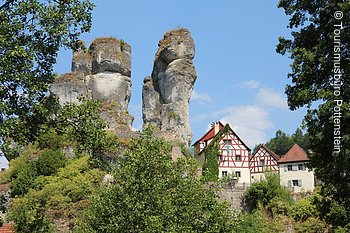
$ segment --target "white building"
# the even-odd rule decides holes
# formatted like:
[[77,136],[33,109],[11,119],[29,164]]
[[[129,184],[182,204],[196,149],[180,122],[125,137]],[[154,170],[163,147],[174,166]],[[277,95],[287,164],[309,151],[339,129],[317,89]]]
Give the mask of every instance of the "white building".
[[9,168],[9,162],[5,156],[0,152],[0,171],[3,171]]
[[280,177],[280,181],[281,185],[290,188],[294,192],[313,191],[315,186],[315,180],[313,171],[307,168],[306,165],[309,161],[307,155],[303,149],[299,145],[295,144],[282,158],[278,160]]

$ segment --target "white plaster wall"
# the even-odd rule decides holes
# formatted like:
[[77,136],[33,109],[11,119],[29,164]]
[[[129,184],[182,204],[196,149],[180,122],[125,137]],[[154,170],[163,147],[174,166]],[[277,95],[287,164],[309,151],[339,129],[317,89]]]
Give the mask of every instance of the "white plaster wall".
[[240,171],[241,173],[241,177],[239,179],[238,183],[240,184],[247,183],[245,184],[250,184],[250,172],[249,168],[225,168],[219,167],[219,178],[222,178],[222,171],[227,171],[229,175],[230,174],[235,174],[236,171]]
[[292,188],[293,192],[312,191],[314,190],[314,175],[313,171],[312,171],[307,168],[304,170],[288,171],[288,165],[298,166],[298,164],[303,164],[301,163],[286,163],[284,164],[280,164],[280,170],[279,168],[280,176],[280,182],[282,186],[288,187],[288,180],[302,180],[302,184],[301,187],[296,186],[292,186]]

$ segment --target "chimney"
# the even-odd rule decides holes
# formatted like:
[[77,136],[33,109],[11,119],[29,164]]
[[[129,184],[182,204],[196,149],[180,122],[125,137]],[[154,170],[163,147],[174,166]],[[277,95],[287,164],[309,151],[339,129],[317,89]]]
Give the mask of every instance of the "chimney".
[[213,123],[214,125],[214,131],[215,135],[219,132],[220,128],[219,125],[220,127],[219,121],[217,121]]

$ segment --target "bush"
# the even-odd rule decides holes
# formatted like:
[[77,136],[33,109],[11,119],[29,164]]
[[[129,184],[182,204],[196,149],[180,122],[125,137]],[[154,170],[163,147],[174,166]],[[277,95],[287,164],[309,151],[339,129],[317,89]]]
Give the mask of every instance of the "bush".
[[34,161],[31,161],[27,164],[16,168],[16,173],[11,183],[11,196],[15,196],[17,195],[22,196],[28,192],[28,191],[32,186],[35,179],[38,175],[36,165]]
[[311,217],[304,222],[299,222],[295,224],[294,228],[297,233],[321,233],[325,232],[324,229],[326,225],[324,222],[317,218]]
[[[273,210],[277,212],[282,212],[286,211],[285,207],[281,207],[284,206],[292,205],[293,201],[292,196],[290,192],[285,190],[280,184],[279,178],[278,174],[272,173],[266,173],[265,176],[266,179],[258,182],[253,183],[244,195],[244,201],[252,210],[257,209],[260,204],[265,207],[270,204],[270,208],[280,206],[282,209],[279,210],[275,209]],[[269,203],[273,200],[280,203]]]
[[296,221],[304,221],[308,219],[310,217],[315,216],[316,210],[316,206],[311,203],[309,198],[303,198],[301,199],[295,203],[291,209],[291,217]]
[[274,217],[275,217],[278,215],[283,215],[288,216],[291,208],[291,204],[283,198],[281,197],[275,196],[277,197],[272,198],[269,203],[266,207],[267,210],[271,212]]
[[270,218],[268,213],[262,208],[259,208],[255,210],[250,214],[248,213],[241,213],[237,222],[234,228],[232,228],[236,231],[231,231],[229,232],[250,233],[278,233],[283,232],[283,225],[281,220],[277,218],[274,219]]
[[62,219],[69,224],[73,224],[74,220],[74,216],[78,216],[77,211],[82,211],[72,207],[76,204],[85,200],[98,189],[104,173],[97,169],[92,169],[89,165],[89,156],[84,157],[72,160],[64,168],[59,168],[57,173],[51,176],[38,176],[33,183],[32,188],[22,197],[15,198],[9,210],[8,219],[14,221],[16,225],[16,232],[54,232],[53,223],[53,219]]
[[65,155],[62,151],[58,150],[46,149],[39,157],[37,163],[38,173],[41,175],[47,176],[55,174],[58,170],[59,168],[64,167],[67,160],[66,156]]

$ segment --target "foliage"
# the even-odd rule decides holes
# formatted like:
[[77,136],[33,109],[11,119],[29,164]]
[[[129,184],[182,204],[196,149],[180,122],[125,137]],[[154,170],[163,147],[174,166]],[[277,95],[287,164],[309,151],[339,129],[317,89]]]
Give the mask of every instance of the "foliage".
[[297,233],[321,233],[325,232],[325,223],[321,220],[312,216],[305,221],[294,225],[294,228]]
[[266,147],[273,151],[274,152],[279,155],[285,155],[288,151],[294,144],[292,137],[284,132],[280,131],[282,130],[277,130],[274,138],[270,139],[270,141],[266,143]]
[[203,169],[202,167],[203,173],[203,180],[208,181],[216,181],[218,180],[219,172],[219,165],[218,161],[217,156],[219,153],[219,143],[225,134],[229,132],[230,128],[229,124],[226,124],[216,135],[204,150],[205,159],[204,162]]
[[[350,49],[350,14],[350,2],[341,0],[334,1],[322,0],[318,1],[288,0],[281,0],[278,5],[290,17],[289,26],[292,31],[291,39],[280,37],[277,47],[277,52],[283,55],[288,53],[293,62],[291,65],[292,69],[288,75],[292,83],[286,86],[289,107],[293,110],[306,105],[309,109],[304,119],[310,139],[310,148],[313,153],[309,155],[311,165],[315,170],[315,174],[323,183],[322,195],[339,204],[343,208],[336,208],[345,214],[343,223],[336,220],[328,219],[329,222],[335,225],[343,226],[350,221],[350,141],[350,87],[348,82],[350,73]],[[331,211],[330,206],[323,209],[325,215]],[[341,144],[340,150],[334,146]],[[342,17],[339,16],[342,11]]]
[[299,128],[297,128],[295,132],[292,134],[292,138],[294,142],[295,143],[299,145],[301,147],[306,151],[308,151],[309,147],[309,138],[308,133],[306,133],[304,134],[302,130]]
[[224,185],[229,185],[227,186],[231,188],[235,187],[235,186],[238,182],[239,181],[239,177],[238,177],[233,173],[231,173],[225,176],[221,177],[221,179],[219,179],[219,182]]
[[296,221],[304,221],[310,217],[314,216],[316,212],[316,206],[311,203],[309,199],[310,198],[303,198],[301,199],[295,203],[291,209],[291,217]]
[[[265,179],[255,183],[251,184],[250,188],[246,191],[244,195],[244,199],[245,203],[253,209],[257,209],[260,205],[265,206],[270,206],[272,211],[273,206],[275,208],[281,205],[282,210],[274,210],[274,212],[284,211],[286,205],[291,205],[293,201],[292,198],[291,193],[283,188],[280,184],[279,175],[274,173],[265,173]],[[275,203],[273,202],[284,202],[284,205]]]
[[47,149],[42,152],[37,161],[37,169],[39,174],[42,175],[47,176],[55,174],[58,170],[59,168],[64,166],[67,160],[66,156],[62,151],[58,150]]
[[216,181],[218,180],[219,172],[219,166],[217,157],[219,148],[218,144],[214,144],[212,145],[208,145],[205,152],[205,159],[203,167],[203,180],[208,181]]
[[274,152],[279,155],[285,155],[289,150],[295,143],[302,147],[303,149],[307,151],[309,147],[309,143],[308,134],[304,134],[300,128],[297,128],[294,134],[290,135],[289,135],[284,132],[280,130],[277,130],[276,133],[275,137],[270,139],[266,144],[267,148],[268,148]]
[[64,219],[65,221],[73,223],[73,218],[79,215],[80,209],[71,207],[77,206],[85,200],[95,191],[102,179],[103,172],[97,169],[91,169],[88,155],[77,159],[70,160],[67,166],[59,169],[58,173],[52,176],[38,176],[33,182],[32,189],[27,193],[21,197],[15,198],[9,210],[8,219],[16,222],[16,232],[54,232],[53,219]]
[[234,228],[235,232],[244,233],[278,233],[283,231],[283,228],[281,219],[277,218],[273,219],[269,217],[268,213],[262,209],[255,209],[251,214],[243,212],[241,213],[237,222]]
[[202,184],[200,180],[196,175],[197,169],[186,159],[178,159],[174,162],[171,158],[171,145],[161,139],[154,138],[150,130],[146,129],[138,138],[132,139],[130,149],[125,153],[125,158],[120,160],[118,168],[113,171],[115,182],[109,185],[103,185],[97,194],[92,197],[90,208],[85,214],[85,218],[74,231],[79,232],[220,232],[229,231],[229,227],[232,223],[231,218],[232,214],[224,203],[218,203],[216,192],[206,185]]
[[46,1],[35,0],[27,1],[7,1],[0,8],[0,100],[0,137],[4,140],[12,139],[19,143],[27,143],[34,140],[38,132],[38,125],[46,121],[49,112],[43,106],[49,85],[53,82],[54,76],[52,70],[55,63],[58,51],[61,47],[71,47],[77,40],[80,34],[89,31],[91,26],[93,4],[86,0]]

